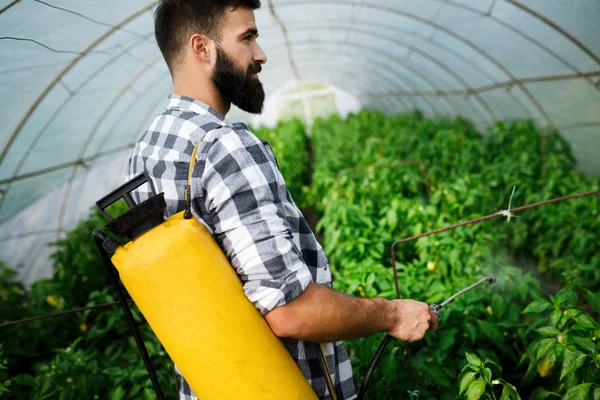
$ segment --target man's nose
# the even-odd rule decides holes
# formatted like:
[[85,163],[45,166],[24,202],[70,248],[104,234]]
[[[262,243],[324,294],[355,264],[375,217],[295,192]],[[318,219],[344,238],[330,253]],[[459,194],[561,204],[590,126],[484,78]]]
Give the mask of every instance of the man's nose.
[[253,61],[257,62],[261,64],[265,64],[267,62],[267,58],[261,47],[256,42],[256,46],[253,52]]

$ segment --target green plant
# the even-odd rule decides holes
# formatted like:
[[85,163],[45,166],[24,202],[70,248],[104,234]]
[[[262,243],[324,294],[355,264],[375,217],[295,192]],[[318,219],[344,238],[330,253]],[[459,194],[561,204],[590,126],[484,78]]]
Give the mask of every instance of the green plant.
[[472,353],[466,352],[467,365],[463,368],[459,380],[460,390],[459,394],[465,394],[468,400],[477,400],[481,398],[492,399],[497,399],[496,393],[501,388],[500,400],[520,400],[520,397],[515,387],[511,384],[500,378],[492,379],[492,369],[488,365],[495,367],[501,371],[501,366],[490,360],[482,361],[478,356]]
[[84,338],[80,337],[64,348],[55,350],[56,354],[50,362],[40,367],[36,374],[34,382],[35,392],[33,398],[37,400],[54,399],[79,399],[82,393],[97,394],[108,382],[105,377],[99,374],[98,351],[93,349],[87,351],[76,347]]
[[4,394],[10,393],[10,389],[9,388],[11,383],[6,372],[8,368],[6,364],[8,363],[3,359],[2,343],[1,345],[0,343],[0,397]]
[[[600,339],[600,325],[588,314],[577,307],[578,296],[575,290],[571,288],[564,288],[554,296],[550,296],[550,301],[539,300],[532,303],[522,312],[531,318],[536,317],[531,322],[531,329],[535,334],[521,361],[529,361],[529,366],[524,380],[532,380],[537,373],[542,378],[538,393],[544,393],[567,398],[587,398],[587,394],[591,388],[597,388],[594,397],[600,394],[600,386],[596,384],[600,379],[600,348],[597,343]],[[594,312],[600,311],[595,303]]]
[[0,323],[16,319],[23,315],[27,308],[27,293],[25,287],[20,283],[15,280],[16,272],[0,261]]

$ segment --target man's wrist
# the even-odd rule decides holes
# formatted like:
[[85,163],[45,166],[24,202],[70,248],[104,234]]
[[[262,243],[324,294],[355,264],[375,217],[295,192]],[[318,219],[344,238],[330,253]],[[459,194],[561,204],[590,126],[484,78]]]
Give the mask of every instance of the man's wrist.
[[382,332],[388,333],[396,327],[398,323],[398,313],[397,309],[398,305],[397,302],[391,301],[387,299],[381,297],[372,298],[375,302],[376,308],[375,313],[377,313],[377,319],[379,322],[379,331]]

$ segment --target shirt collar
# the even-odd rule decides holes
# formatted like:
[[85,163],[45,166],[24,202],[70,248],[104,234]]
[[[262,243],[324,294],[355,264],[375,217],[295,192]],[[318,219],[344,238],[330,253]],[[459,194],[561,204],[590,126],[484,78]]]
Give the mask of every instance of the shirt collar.
[[169,96],[169,103],[166,109],[176,109],[189,111],[204,116],[212,121],[222,125],[232,125],[224,116],[202,101],[185,96],[183,96],[172,93]]

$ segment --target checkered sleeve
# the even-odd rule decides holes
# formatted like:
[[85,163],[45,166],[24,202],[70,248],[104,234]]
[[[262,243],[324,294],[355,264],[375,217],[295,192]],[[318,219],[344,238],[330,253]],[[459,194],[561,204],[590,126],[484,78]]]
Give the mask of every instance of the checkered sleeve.
[[287,221],[282,197],[285,192],[285,184],[274,158],[259,139],[246,129],[226,127],[209,133],[199,147],[196,166],[193,173],[192,194],[195,203],[207,215],[214,232],[214,236],[242,280],[245,294],[263,315],[275,308],[289,302],[301,294],[308,285],[312,278],[299,250],[294,243],[290,226]]

